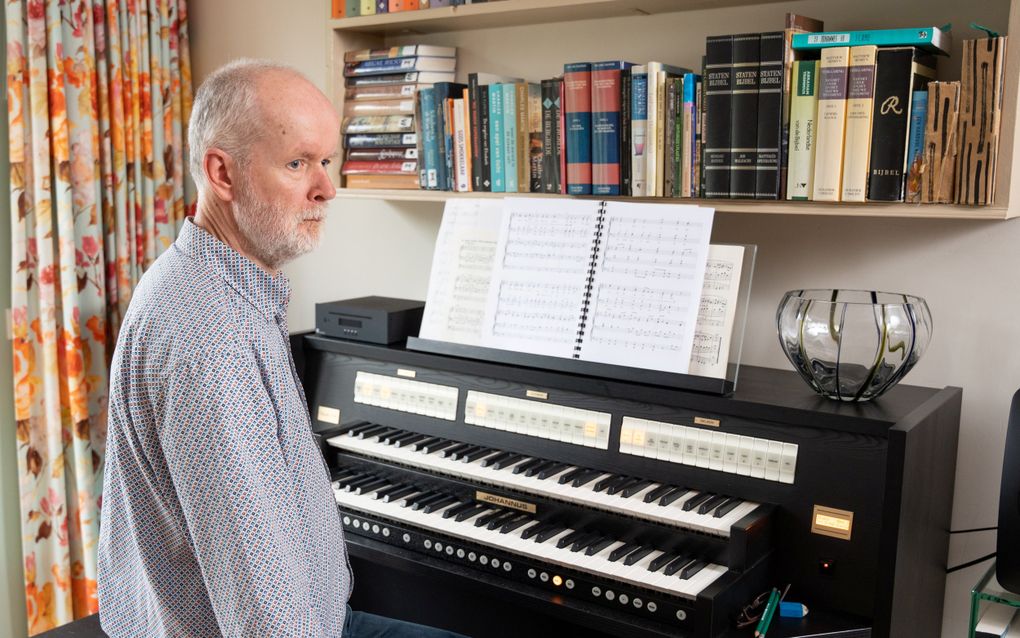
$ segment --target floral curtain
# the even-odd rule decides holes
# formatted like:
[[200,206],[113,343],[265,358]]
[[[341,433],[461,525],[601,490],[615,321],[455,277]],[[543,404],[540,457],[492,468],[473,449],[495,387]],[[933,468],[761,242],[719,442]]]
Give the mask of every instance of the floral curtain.
[[30,635],[97,611],[96,558],[106,427],[108,362],[132,289],[147,266],[173,241],[186,214],[191,214],[196,195],[186,178],[185,127],[192,103],[185,0],[5,0],[12,243],[12,303],[16,429],[19,465],[25,582]]

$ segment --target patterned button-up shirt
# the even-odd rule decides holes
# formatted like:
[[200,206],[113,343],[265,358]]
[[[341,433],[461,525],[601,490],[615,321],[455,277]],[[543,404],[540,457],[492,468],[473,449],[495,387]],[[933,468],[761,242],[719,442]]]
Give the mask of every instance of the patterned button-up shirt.
[[341,525],[323,459],[312,438],[306,402],[291,359],[286,323],[289,284],[282,273],[274,277],[188,220],[176,242],[155,262],[139,283],[122,325],[112,367],[107,454],[98,565],[100,616],[103,630],[112,637],[339,637],[342,630],[351,581]]

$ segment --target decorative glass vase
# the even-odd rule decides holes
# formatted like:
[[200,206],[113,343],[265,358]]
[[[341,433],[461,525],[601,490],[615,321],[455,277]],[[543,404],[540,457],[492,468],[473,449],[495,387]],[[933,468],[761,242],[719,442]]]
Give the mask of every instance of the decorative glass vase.
[[776,319],[779,339],[784,352],[802,378],[818,393],[832,399],[849,402],[871,400],[886,392],[904,377],[919,360],[931,339],[933,327],[930,311],[924,299],[911,295],[862,290],[817,289],[788,291],[778,307]]

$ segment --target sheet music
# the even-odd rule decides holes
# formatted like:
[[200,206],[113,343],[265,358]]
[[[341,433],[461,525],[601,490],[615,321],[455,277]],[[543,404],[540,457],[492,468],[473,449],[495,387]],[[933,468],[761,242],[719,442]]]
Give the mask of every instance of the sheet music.
[[728,361],[738,299],[744,253],[744,246],[722,245],[711,245],[706,267],[689,369],[690,374],[719,378],[726,378]]
[[481,335],[502,215],[503,201],[488,199],[450,199],[446,203],[433,257],[427,300],[419,335],[423,338],[473,345],[481,345]]
[[687,374],[691,358],[714,213],[713,209],[687,205],[652,205],[609,201],[603,226],[601,254],[596,267],[580,359]]
[[573,355],[592,252],[599,202],[590,200],[570,200],[546,198],[506,198],[496,254],[503,257],[494,264],[483,336],[485,346],[549,356],[569,357]]

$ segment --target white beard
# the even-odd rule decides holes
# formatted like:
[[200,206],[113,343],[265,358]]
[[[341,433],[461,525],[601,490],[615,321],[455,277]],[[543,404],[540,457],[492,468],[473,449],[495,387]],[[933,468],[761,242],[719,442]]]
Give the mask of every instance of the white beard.
[[245,241],[250,254],[271,269],[276,270],[296,258],[311,251],[318,245],[321,234],[320,221],[311,229],[301,228],[302,221],[311,218],[321,220],[325,213],[325,203],[313,205],[297,213],[287,209],[279,203],[263,201],[253,196],[254,190],[250,185],[239,183],[236,197],[232,205],[237,227]]

